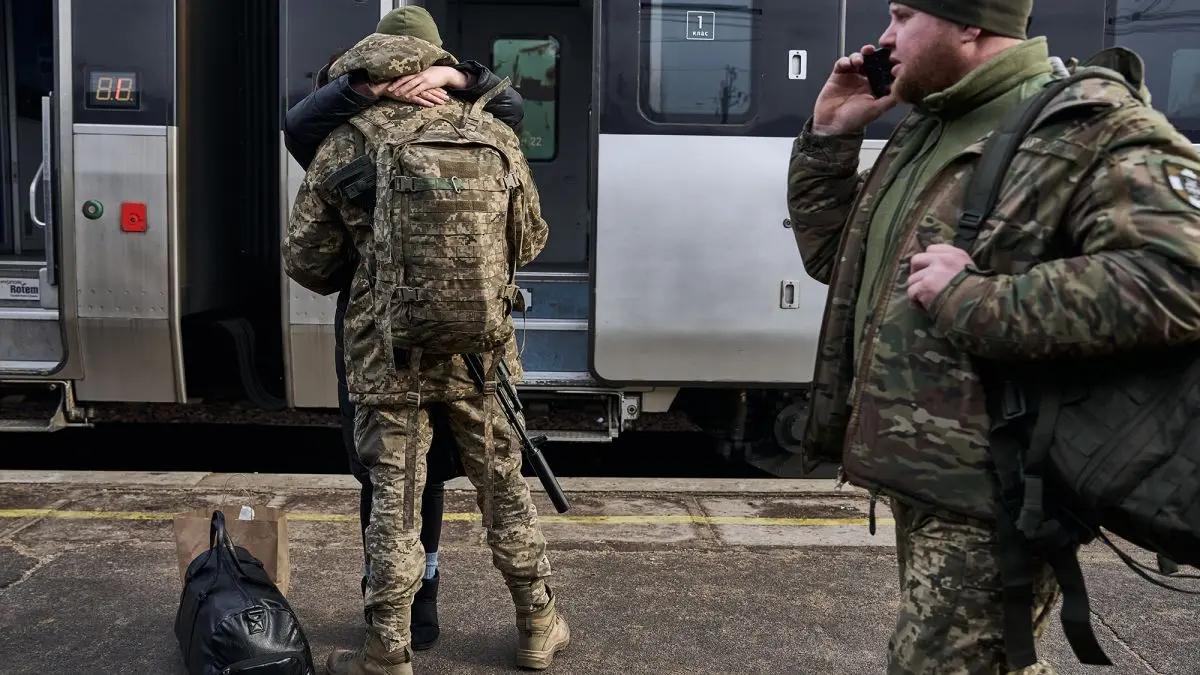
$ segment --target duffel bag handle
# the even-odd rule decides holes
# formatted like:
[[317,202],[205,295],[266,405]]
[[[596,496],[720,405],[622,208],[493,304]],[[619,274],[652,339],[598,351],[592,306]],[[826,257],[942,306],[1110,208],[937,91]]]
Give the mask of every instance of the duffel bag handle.
[[228,555],[231,561],[241,573],[246,574],[238,559],[233,543],[225,527],[225,518],[223,512],[219,510],[214,510],[210,527],[210,551],[219,545]]

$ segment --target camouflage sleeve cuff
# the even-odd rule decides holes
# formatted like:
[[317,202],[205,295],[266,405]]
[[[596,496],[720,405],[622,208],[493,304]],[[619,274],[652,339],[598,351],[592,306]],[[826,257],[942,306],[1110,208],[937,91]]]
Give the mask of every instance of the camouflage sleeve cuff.
[[973,266],[968,265],[952,278],[942,290],[934,299],[930,312],[937,328],[942,332],[948,335],[955,330],[956,310],[966,299],[977,299],[980,290],[980,285],[987,282],[987,278],[982,275]]
[[793,153],[804,156],[810,164],[823,165],[831,169],[847,169],[852,171],[858,164],[861,147],[865,136],[862,132],[834,134],[821,134],[813,131],[813,119],[809,117],[793,144]]

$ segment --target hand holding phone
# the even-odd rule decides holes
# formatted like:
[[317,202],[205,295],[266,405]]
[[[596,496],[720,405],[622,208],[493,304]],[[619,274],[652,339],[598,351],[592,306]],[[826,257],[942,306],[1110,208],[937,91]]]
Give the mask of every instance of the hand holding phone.
[[890,51],[866,45],[859,51],[837,60],[828,79],[817,98],[813,114],[813,130],[818,133],[857,133],[897,104],[897,99],[890,93],[891,77]]

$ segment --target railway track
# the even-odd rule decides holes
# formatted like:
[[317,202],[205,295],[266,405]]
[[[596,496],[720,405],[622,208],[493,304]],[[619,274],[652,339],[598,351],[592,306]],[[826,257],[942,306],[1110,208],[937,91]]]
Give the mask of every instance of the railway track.
[[[13,433],[0,435],[0,468],[34,470],[210,471],[235,472],[338,474],[348,472],[340,430],[335,426],[290,426],[254,424],[140,423],[99,423],[90,428],[75,428],[49,433]],[[542,451],[559,477],[757,478],[770,476],[750,466],[720,457],[717,441],[700,432],[629,431],[609,443],[547,443]],[[525,475],[533,475],[527,465]]]

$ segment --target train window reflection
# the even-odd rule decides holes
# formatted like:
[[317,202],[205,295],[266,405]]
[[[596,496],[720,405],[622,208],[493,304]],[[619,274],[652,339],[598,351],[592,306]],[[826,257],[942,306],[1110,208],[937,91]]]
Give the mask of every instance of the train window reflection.
[[492,70],[500,77],[508,77],[524,101],[524,115],[520,133],[522,148],[529,161],[550,161],[556,156],[559,43],[552,37],[536,39],[498,39],[492,43]]
[[1200,49],[1195,48],[1200,42],[1200,0],[1116,0],[1115,7],[1107,23],[1106,36],[1108,44],[1126,47],[1138,53],[1145,63],[1146,85],[1150,91],[1154,107],[1165,114],[1172,123],[1193,142],[1200,142]]
[[753,1],[747,0],[714,3],[709,0],[643,0],[641,7],[640,106],[644,115],[652,121],[666,123],[740,124],[749,120],[752,113],[752,82],[754,78],[753,41],[760,15]]
[[1167,91],[1166,114],[1171,118],[1200,119],[1200,49],[1179,49],[1174,52],[1170,73],[1170,83]]

